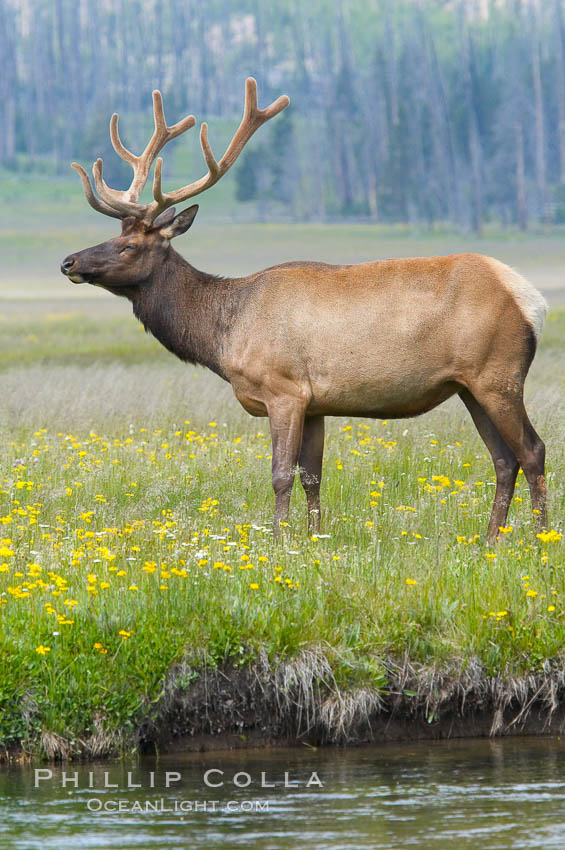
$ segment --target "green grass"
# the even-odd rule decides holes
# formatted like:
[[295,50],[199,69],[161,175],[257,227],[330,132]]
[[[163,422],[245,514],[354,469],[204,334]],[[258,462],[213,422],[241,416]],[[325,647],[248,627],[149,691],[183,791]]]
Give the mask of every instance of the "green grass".
[[144,332],[143,326],[133,320],[129,321],[110,316],[103,320],[91,318],[75,312],[62,313],[54,311],[45,315],[43,319],[36,318],[28,321],[15,321],[0,315],[0,332],[2,336],[0,360],[0,372],[17,367],[24,367],[41,364],[87,366],[95,362],[99,365],[113,364],[118,360],[122,365],[147,362],[156,363],[166,362],[170,356],[155,340]]
[[332,661],[341,687],[384,686],[382,661],[391,656],[427,665],[480,662],[488,674],[519,675],[540,669],[547,659],[561,661],[565,639],[564,538],[560,538],[565,500],[564,352],[565,312],[551,314],[526,388],[531,418],[547,443],[551,525],[556,539],[536,540],[527,486],[520,474],[507,532],[495,550],[481,545],[495,488],[491,462],[462,406],[455,400],[417,421],[329,420],[322,492],[324,537],[307,538],[304,495],[296,484],[289,525],[280,544],[270,534],[272,503],[268,422],[245,416],[226,385],[210,374],[175,361],[130,318],[65,315],[25,318],[5,315],[0,324],[0,427],[3,447],[0,486],[0,744],[19,740],[36,749],[42,733],[61,735],[75,746],[101,722],[108,732],[132,733],[159,700],[166,671],[180,658],[213,665],[250,663],[264,650],[271,660],[296,657],[304,647],[322,647]]

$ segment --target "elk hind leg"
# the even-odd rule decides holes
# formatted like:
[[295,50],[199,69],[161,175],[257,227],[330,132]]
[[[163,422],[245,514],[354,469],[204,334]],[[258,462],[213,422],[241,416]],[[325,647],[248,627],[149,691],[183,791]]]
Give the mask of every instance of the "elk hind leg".
[[533,508],[536,515],[536,527],[539,532],[547,527],[547,511],[546,500],[547,490],[545,476],[545,445],[533,427],[527,415],[521,394],[498,393],[490,389],[482,393],[473,393],[509,447],[514,453],[523,471],[529,486]]
[[320,531],[320,490],[322,474],[322,464],[324,445],[324,416],[312,416],[305,419],[302,441],[299,458],[299,467],[301,483],[306,494],[308,515],[308,532],[310,536]]
[[501,526],[505,526],[519,468],[519,463],[514,453],[509,447],[492,421],[470,392],[464,390],[459,394],[470,414],[477,429],[491,456],[496,474],[496,491],[486,537],[487,543],[492,544],[496,540]]

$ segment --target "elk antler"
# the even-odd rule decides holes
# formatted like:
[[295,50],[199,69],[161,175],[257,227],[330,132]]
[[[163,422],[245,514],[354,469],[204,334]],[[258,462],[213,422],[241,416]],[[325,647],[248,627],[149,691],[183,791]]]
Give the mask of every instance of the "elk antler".
[[[173,205],[184,201],[204,191],[216,183],[234,163],[249,139],[260,126],[283,110],[291,101],[284,94],[265,109],[259,110],[257,100],[257,85],[254,78],[250,77],[246,81],[244,112],[240,125],[222,158],[217,162],[209,146],[206,122],[201,125],[200,142],[209,173],[199,179],[179,189],[166,193],[162,192],[162,158],[155,158],[167,142],[194,126],[196,119],[191,114],[169,128],[166,123],[160,91],[153,91],[153,102],[155,129],[149,142],[140,156],[133,155],[121,142],[118,131],[118,115],[113,113],[110,124],[110,134],[113,147],[120,157],[131,165],[134,175],[129,188],[123,192],[108,187],[102,176],[102,159],[98,158],[93,165],[93,175],[98,197],[94,192],[89,178],[82,166],[72,162],[72,167],[77,171],[81,179],[88,203],[97,211],[116,218],[133,216],[149,224],[164,210]],[[153,186],[153,201],[145,206],[138,202],[155,159]]]

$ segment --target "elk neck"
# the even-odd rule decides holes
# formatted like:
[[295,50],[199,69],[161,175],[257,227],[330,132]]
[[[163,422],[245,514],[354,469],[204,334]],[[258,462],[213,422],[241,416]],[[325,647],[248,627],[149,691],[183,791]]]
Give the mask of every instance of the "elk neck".
[[225,279],[197,270],[170,247],[166,260],[146,282],[136,288],[130,295],[135,316],[141,321],[147,331],[152,333],[166,348],[182,360],[191,363],[205,366],[227,380],[222,364],[229,349],[230,337],[246,298],[248,287],[242,282]]

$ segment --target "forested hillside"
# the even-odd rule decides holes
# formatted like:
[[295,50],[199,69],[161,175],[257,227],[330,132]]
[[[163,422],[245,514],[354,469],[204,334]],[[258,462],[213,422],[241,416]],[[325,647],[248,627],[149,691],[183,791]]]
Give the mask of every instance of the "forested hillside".
[[385,222],[451,223],[478,231],[488,219],[525,229],[534,221],[549,225],[565,220],[565,16],[562,0],[327,0],[206,0],[150,0],[0,0],[0,166],[6,171],[67,174],[71,159],[87,162],[103,154],[108,180],[122,186],[129,171],[112,155],[106,127],[110,112],[120,111],[126,144],[140,145],[150,119],[151,89],[162,88],[170,122],[189,112],[231,130],[241,112],[244,78],[251,73],[258,79],[261,105],[283,92],[290,94],[292,107],[257,136],[235,169],[238,200],[257,202],[262,216],[322,220],[348,217]]

